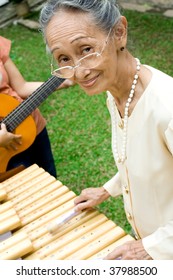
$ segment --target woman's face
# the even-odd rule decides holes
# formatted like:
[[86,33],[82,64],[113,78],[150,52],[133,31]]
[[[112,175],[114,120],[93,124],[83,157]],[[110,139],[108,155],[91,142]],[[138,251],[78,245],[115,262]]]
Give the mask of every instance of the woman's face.
[[117,50],[113,41],[109,37],[106,45],[106,40],[108,35],[98,29],[87,14],[67,11],[59,11],[51,20],[48,25],[45,33],[47,42],[53,56],[59,67],[77,65],[78,60],[91,53],[97,52],[101,52],[103,47],[104,50],[96,65],[92,64],[92,69],[85,69],[82,67],[77,67],[74,72],[74,75],[71,79],[78,83],[83,90],[89,95],[93,95],[105,91],[109,89],[112,83],[114,83],[117,69]]

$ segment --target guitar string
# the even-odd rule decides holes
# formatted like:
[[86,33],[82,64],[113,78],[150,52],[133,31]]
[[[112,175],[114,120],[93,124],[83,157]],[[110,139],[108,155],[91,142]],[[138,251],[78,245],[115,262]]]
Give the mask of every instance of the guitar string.
[[[13,131],[15,127],[23,121],[26,117],[32,113],[32,111],[40,105],[42,101],[48,97],[50,93],[51,93],[65,80],[54,76],[52,76],[35,91],[25,100],[21,103],[10,113],[3,119],[0,123],[4,122],[6,125],[8,130]],[[39,96],[41,97],[37,96],[42,90],[44,92]],[[34,109],[32,108],[35,107]]]
[[[36,95],[35,97],[35,94],[40,91],[40,88],[38,89],[33,93],[25,100],[16,107],[9,115],[4,118],[4,120],[13,119],[14,122],[16,120],[12,118],[14,117],[13,116],[18,113],[22,110],[23,110],[23,106],[24,108],[26,104],[24,103],[28,103],[29,105],[29,101],[32,105],[32,99],[35,99]],[[42,88],[43,89],[45,88],[46,91],[47,82],[49,83],[49,81],[47,81]],[[27,111],[27,108],[25,108],[25,111]]]
[[[39,97],[41,97],[40,99],[38,98],[37,94],[42,90],[44,90],[46,93],[46,95],[49,93],[45,91],[48,89],[50,93],[50,89],[53,90],[55,88],[57,87],[57,82],[56,84],[52,82],[53,77],[52,77],[47,81],[39,88],[34,92],[25,100],[14,109],[9,115],[4,118],[5,119],[11,118],[11,114],[12,116],[17,112],[15,111],[20,111],[22,107],[23,110],[23,108],[26,104],[25,103],[33,104],[32,103],[34,104],[35,107],[36,106],[38,105],[35,105],[35,102],[38,103],[40,103],[40,101],[38,101],[45,98],[43,95],[43,94]],[[51,82],[52,87],[47,88],[45,87],[48,87]],[[34,98],[34,102],[33,102],[32,101]],[[54,88],[52,89],[50,88]],[[43,96],[44,98],[42,98]],[[29,107],[28,105],[27,107]],[[25,109],[27,109],[26,107]]]
[[[42,85],[41,88],[38,89],[18,106],[15,110],[16,112],[13,111],[12,115],[17,112],[22,110],[23,112],[23,107],[25,107],[27,102],[29,104],[25,109],[26,115],[27,113],[27,109],[29,108],[30,110],[30,107],[29,106],[33,104],[35,108],[36,107],[37,107],[40,102],[45,99],[45,94],[43,93],[46,93],[46,97],[55,87],[56,89],[57,85],[52,83],[53,82],[49,80]],[[43,90],[45,92],[41,93],[40,98],[36,95]],[[48,87],[50,83],[52,87]],[[49,92],[46,91],[49,90]]]

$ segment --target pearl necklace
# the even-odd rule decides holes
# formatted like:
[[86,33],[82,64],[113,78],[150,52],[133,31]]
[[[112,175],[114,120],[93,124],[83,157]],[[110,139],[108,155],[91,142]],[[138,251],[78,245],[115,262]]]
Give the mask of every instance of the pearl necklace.
[[115,107],[116,106],[114,97],[110,94],[111,102],[110,101],[111,106],[112,118],[112,122],[114,134],[114,139],[113,148],[116,162],[120,163],[124,163],[124,162],[126,158],[126,153],[127,137],[128,121],[129,107],[132,100],[134,96],[136,86],[138,79],[138,73],[140,69],[140,63],[139,59],[136,58],[137,65],[136,67],[136,71],[130,92],[128,99],[127,99],[124,111],[123,130],[123,140],[122,145],[121,154],[120,156],[118,152],[117,137],[117,120],[116,116]]

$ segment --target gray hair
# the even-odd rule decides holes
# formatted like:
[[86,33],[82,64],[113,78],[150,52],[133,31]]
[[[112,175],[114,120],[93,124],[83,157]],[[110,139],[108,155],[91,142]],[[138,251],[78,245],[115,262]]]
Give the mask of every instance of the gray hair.
[[88,13],[94,21],[97,27],[101,29],[106,32],[107,31],[108,32],[119,20],[121,16],[119,7],[116,0],[49,0],[43,7],[40,14],[40,28],[43,34],[44,35],[46,27],[53,16],[60,10],[72,10],[81,12]]

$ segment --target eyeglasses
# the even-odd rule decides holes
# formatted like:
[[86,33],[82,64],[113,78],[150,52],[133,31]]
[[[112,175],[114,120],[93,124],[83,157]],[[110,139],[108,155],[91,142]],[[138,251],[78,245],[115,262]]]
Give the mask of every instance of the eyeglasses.
[[62,67],[55,69],[54,64],[55,62],[53,57],[52,55],[51,64],[51,74],[57,76],[61,78],[65,78],[65,79],[73,77],[76,68],[81,67],[86,70],[88,69],[92,69],[98,66],[100,62],[102,55],[102,54],[105,49],[106,45],[107,45],[109,36],[111,32],[111,29],[110,29],[106,39],[102,48],[101,52],[95,52],[87,55],[83,57],[77,61],[76,65],[72,66],[68,66]]

